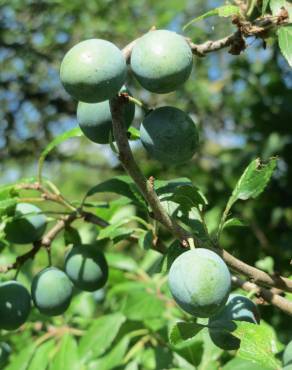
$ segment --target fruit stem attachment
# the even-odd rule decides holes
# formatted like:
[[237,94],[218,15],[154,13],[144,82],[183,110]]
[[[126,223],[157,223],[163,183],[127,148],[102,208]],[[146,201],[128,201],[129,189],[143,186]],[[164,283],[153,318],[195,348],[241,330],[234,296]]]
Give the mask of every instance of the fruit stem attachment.
[[193,238],[189,238],[187,239],[190,249],[193,250],[196,248],[194,241],[194,239]]
[[48,266],[51,267],[52,265],[52,261],[51,250],[50,246],[46,248],[48,260]]
[[133,103],[138,106],[146,113],[150,110],[144,103],[136,98],[133,97],[128,95],[127,97],[129,101]]

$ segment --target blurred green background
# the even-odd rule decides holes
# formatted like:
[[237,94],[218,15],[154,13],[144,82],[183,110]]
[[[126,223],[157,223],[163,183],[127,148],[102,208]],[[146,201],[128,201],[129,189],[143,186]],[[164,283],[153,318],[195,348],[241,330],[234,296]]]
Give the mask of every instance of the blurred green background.
[[[166,95],[154,95],[140,88],[129,72],[128,83],[131,93],[152,107],[173,105],[187,111],[197,123],[201,134],[200,150],[190,163],[174,167],[165,166],[149,159],[138,141],[133,144],[134,155],[146,175],[161,179],[188,177],[204,192],[209,202],[207,216],[209,230],[214,232],[227,200],[239,176],[251,160],[259,157],[265,160],[272,156],[278,156],[278,167],[268,188],[257,200],[237,204],[232,213],[242,219],[249,226],[224,230],[222,245],[236,256],[269,272],[276,272],[286,276],[291,275],[292,229],[292,72],[275,44],[271,43],[265,50],[261,41],[250,37],[247,50],[241,56],[231,56],[225,49],[202,58],[195,57],[192,76],[180,90]],[[121,47],[153,27],[169,29],[181,33],[185,23],[215,6],[223,5],[223,1],[157,0],[111,0],[63,1],[1,0],[0,5],[0,149],[1,183],[11,183],[36,174],[37,160],[42,150],[57,135],[76,126],[76,102],[64,91],[59,79],[59,66],[64,55],[76,42],[93,37],[106,39]],[[45,175],[57,184],[67,198],[80,201],[89,188],[101,181],[124,172],[108,145],[97,145],[82,137],[65,142],[48,156],[44,171]],[[235,30],[229,19],[213,17],[196,23],[184,33],[196,43],[225,36]],[[147,270],[156,257],[135,245],[121,245],[108,248],[111,264],[124,251],[120,263],[139,264]],[[264,305],[261,309],[262,317],[274,327],[280,340],[284,343],[291,339],[291,319],[272,307]],[[73,310],[61,321],[83,329],[83,319],[97,316],[93,302],[86,297],[79,309],[76,318]],[[30,331],[23,331],[20,339],[15,335],[9,337],[19,351],[25,339],[38,337],[38,329],[31,325]],[[81,225],[79,230],[85,241],[96,237],[96,228]],[[45,263],[40,256],[34,264],[27,264],[25,272],[28,277]],[[110,210],[95,211],[110,220],[114,209],[118,209],[123,201],[116,201]],[[63,239],[61,237],[53,246],[61,260]],[[142,360],[141,369],[169,369],[164,365],[144,365]],[[113,286],[122,277],[118,269],[111,277]],[[97,312],[115,311],[114,303],[110,308],[105,305],[98,308]],[[139,127],[142,114],[137,108],[135,126]],[[107,202],[113,198],[106,195],[97,197],[96,201]],[[3,260],[19,252],[19,247],[14,247]],[[123,212],[135,212],[128,206]],[[166,242],[172,241],[166,236]]]

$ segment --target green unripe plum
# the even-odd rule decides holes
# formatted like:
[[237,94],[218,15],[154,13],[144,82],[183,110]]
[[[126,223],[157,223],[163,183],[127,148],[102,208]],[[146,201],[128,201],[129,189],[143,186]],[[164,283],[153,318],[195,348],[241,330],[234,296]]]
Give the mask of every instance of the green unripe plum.
[[5,230],[6,238],[9,242],[19,244],[26,244],[35,242],[41,238],[46,228],[46,217],[42,214],[37,214],[41,212],[39,208],[34,205],[27,203],[17,203],[15,210],[15,218],[10,222],[6,225]]
[[173,297],[180,307],[185,311],[197,317],[210,317],[220,310],[224,305],[229,295],[231,284],[231,277],[228,269],[224,261],[215,253],[209,250],[203,248],[199,248],[182,253],[176,258],[170,268],[168,277],[169,287]]
[[259,324],[260,320],[260,315],[257,306],[248,298],[244,296],[237,294],[231,294],[229,297],[225,307],[215,315],[209,319],[209,333],[212,340],[214,344],[221,348],[225,350],[237,350],[240,346],[240,340],[231,334],[236,327],[233,321],[243,321],[255,324]]
[[105,295],[106,293],[104,288],[102,288],[92,292],[93,298],[96,303],[100,303],[101,302],[105,299]]
[[48,267],[38,273],[33,279],[31,289],[31,293],[33,301],[35,305],[41,313],[50,316],[54,316],[63,314],[69,306],[72,296],[73,287],[71,282],[67,276],[64,272],[56,268],[52,267]]
[[152,157],[161,162],[169,165],[174,164],[180,164],[190,160],[198,148],[199,138],[196,126],[192,119],[183,111],[175,107],[165,106],[156,109],[145,117],[140,127],[140,137],[143,145],[151,157]]
[[4,342],[0,342],[0,369],[4,368],[4,367],[7,363],[9,357],[11,353],[11,348],[8,343]]
[[291,364],[292,367],[292,339],[287,345],[285,348],[283,355],[283,365],[286,366]]
[[[91,103],[79,102],[77,109],[77,120],[81,130],[87,138],[96,143],[103,144],[109,143],[110,134],[111,132],[113,136],[112,129],[112,118],[109,101],[108,100],[103,102],[97,103]],[[123,105],[123,121],[126,128],[128,129],[132,122],[134,118],[135,110],[135,104],[131,102],[128,102]],[[125,89],[122,89],[121,92],[129,92]]]
[[168,93],[174,91],[184,83],[188,78],[192,70],[193,60],[192,50],[186,40],[180,35],[174,32],[166,30],[159,30],[149,32],[137,40],[133,48],[131,55],[131,67],[134,74],[139,83],[146,89],[155,93]]
[[126,77],[126,62],[121,51],[115,45],[108,41],[100,39],[91,39],[80,42],[70,49],[66,54],[62,62],[60,70],[60,75],[61,81],[66,91],[77,100],[89,103],[94,103],[108,100],[118,93],[125,81]]
[[20,283],[16,281],[8,281],[0,284],[0,329],[10,330],[14,330],[20,327],[27,319],[30,312],[31,306],[31,300],[30,295],[27,289]]
[[89,291],[94,291],[103,287],[108,279],[108,266],[105,258],[103,253],[98,250],[95,246],[87,245],[75,245],[67,255],[65,261],[65,271],[68,276],[74,284],[77,287],[82,290]]

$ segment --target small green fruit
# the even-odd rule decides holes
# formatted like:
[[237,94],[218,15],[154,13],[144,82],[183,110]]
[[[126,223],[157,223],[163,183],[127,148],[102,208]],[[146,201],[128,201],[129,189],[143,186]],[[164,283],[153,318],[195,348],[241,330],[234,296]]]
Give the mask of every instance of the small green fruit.
[[[109,101],[106,101],[92,104],[81,102],[78,103],[77,112],[77,120],[80,127],[85,136],[92,141],[96,143],[103,144],[109,143],[110,133],[113,135],[112,130],[112,117],[110,109]],[[132,122],[134,118],[135,110],[135,104],[131,102],[123,104],[123,121],[127,130]],[[127,92],[127,89],[122,89],[121,92]]]
[[225,307],[216,314],[209,319],[209,333],[212,340],[214,344],[221,348],[225,350],[234,350],[240,348],[240,340],[232,335],[232,331],[237,327],[232,321],[243,321],[255,324],[258,324],[260,321],[260,315],[257,306],[248,298],[244,296],[237,294],[231,294],[229,297]]
[[48,267],[37,274],[34,278],[32,282],[31,291],[33,302],[40,312],[46,315],[51,316],[59,315],[65,312],[69,306],[71,300],[73,287],[71,282],[67,276],[64,272],[56,268],[52,267]]
[[100,39],[90,39],[79,43],[70,49],[66,54],[62,62],[60,70],[60,77],[66,91],[77,100],[89,103],[94,103],[108,100],[118,93],[125,81],[126,77],[126,63],[122,53],[115,45],[108,41]]
[[107,281],[108,275],[108,266],[105,258],[102,252],[99,251],[95,246],[87,245],[78,245],[73,247],[66,257],[65,262],[65,269],[66,273],[74,284],[77,287],[83,290],[90,291],[94,291],[103,287]]
[[155,93],[166,93],[174,91],[184,83],[188,78],[192,70],[193,60],[192,51],[189,45],[183,37],[174,32],[163,30],[151,31],[137,40],[133,48],[131,55],[131,67],[134,74],[140,84],[146,89]]
[[190,160],[198,148],[198,132],[195,124],[187,114],[181,110],[174,107],[165,106],[156,109],[146,116],[143,121],[140,128],[140,135],[142,143],[149,155],[159,161],[168,165],[176,164],[180,164]]
[[104,288],[102,288],[92,292],[92,295],[95,302],[98,303],[102,302],[105,298],[106,293]]
[[224,305],[229,295],[231,284],[231,277],[228,269],[224,261],[215,253],[207,249],[199,248],[182,253],[182,254],[175,259],[169,271],[168,281],[170,290],[175,300],[182,309],[191,314],[197,317],[210,317],[220,310]]
[[16,281],[8,281],[0,284],[0,329],[10,330],[14,330],[21,326],[27,319],[30,312],[31,306],[31,300],[30,295],[27,289],[20,283]]
[[42,211],[37,207],[28,203],[17,203],[15,210],[15,218],[10,222],[6,225],[5,230],[6,238],[9,242],[19,244],[26,244],[35,242],[41,238],[46,228],[46,217],[42,214],[37,214]]
[[283,365],[286,366],[291,364],[292,367],[292,339],[287,345],[285,348],[283,355]]
[[11,348],[8,343],[4,342],[0,342],[0,369],[3,369],[4,367],[7,363],[9,357],[11,353]]

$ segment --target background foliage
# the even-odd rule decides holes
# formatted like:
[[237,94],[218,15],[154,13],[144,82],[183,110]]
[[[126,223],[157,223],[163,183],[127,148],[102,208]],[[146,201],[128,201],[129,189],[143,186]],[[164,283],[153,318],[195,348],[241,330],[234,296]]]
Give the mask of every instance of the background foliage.
[[[272,156],[278,156],[277,168],[266,191],[258,199],[234,204],[232,215],[239,217],[248,226],[224,229],[221,239],[223,247],[242,259],[267,271],[289,276],[292,246],[292,127],[292,77],[291,70],[274,42],[265,49],[261,41],[249,38],[247,50],[241,56],[231,56],[224,50],[195,60],[192,76],[180,90],[168,95],[155,95],[140,89],[136,82],[129,75],[129,87],[134,96],[140,98],[150,106],[174,105],[185,110],[195,118],[201,133],[201,151],[186,165],[174,167],[164,166],[148,158],[137,141],[133,143],[135,156],[146,176],[164,180],[187,176],[208,198],[206,219],[210,233],[214,232],[230,194],[243,170],[256,157],[267,159]],[[0,2],[0,61],[1,65],[0,106],[0,133],[1,183],[15,182],[22,178],[35,177],[37,159],[44,148],[56,135],[76,126],[76,103],[64,92],[59,79],[59,65],[66,51],[80,40],[95,37],[107,39],[122,47],[152,27],[165,28],[179,32],[190,19],[222,4],[216,1],[171,0],[167,2],[147,0],[116,1],[112,0],[62,1],[9,0]],[[213,345],[204,331],[187,343],[175,336],[169,345],[167,331],[179,318],[187,319],[170,298],[164,274],[156,273],[161,257],[155,252],[147,250],[147,243],[140,245],[124,241],[115,244],[104,234],[103,244],[110,267],[110,279],[105,291],[93,294],[77,292],[69,310],[64,317],[48,319],[33,311],[30,321],[22,331],[2,336],[13,348],[12,360],[6,369],[128,369],[193,369],[195,365],[200,369],[237,369],[243,362],[231,353],[224,353]],[[80,201],[89,188],[106,179],[124,173],[109,147],[90,143],[85,137],[68,140],[50,153],[44,167],[44,174],[55,182],[68,198]],[[94,212],[109,221],[116,222],[136,214],[136,208],[125,198],[102,193],[93,196],[91,200],[95,202]],[[184,33],[197,43],[225,36],[234,30],[229,19],[212,17],[190,26]],[[261,306],[261,314],[272,336],[277,336],[279,348],[291,338],[291,328],[287,323],[289,317],[270,306]],[[46,256],[39,254],[34,263],[27,262],[19,276],[27,285],[32,276],[46,264]],[[72,235],[68,232],[53,243],[53,263],[62,266],[64,246]],[[84,242],[93,242],[100,232],[96,227],[75,224]],[[9,247],[2,245],[1,264],[13,261],[21,246]],[[164,234],[165,243],[171,244],[170,235]],[[136,126],[141,120],[141,111],[136,114]],[[131,220],[131,228],[138,226]]]

